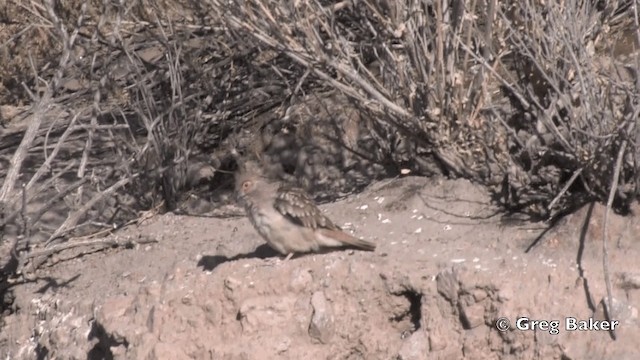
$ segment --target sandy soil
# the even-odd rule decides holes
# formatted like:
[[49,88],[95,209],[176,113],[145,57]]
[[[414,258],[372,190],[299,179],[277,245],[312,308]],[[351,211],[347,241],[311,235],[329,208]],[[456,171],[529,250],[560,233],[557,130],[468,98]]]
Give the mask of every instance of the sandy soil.
[[[284,262],[262,242],[245,218],[225,219],[168,215],[158,216],[113,235],[120,238],[145,236],[157,239],[157,243],[78,256],[73,254],[38,273],[36,281],[13,287],[15,313],[6,316],[0,334],[1,359],[493,359],[634,359],[638,357],[640,283],[638,217],[611,217],[609,255],[614,298],[613,319],[618,321],[616,332],[566,329],[566,318],[605,320],[602,301],[606,295],[602,261],[602,206],[597,205],[580,210],[546,233],[547,225],[502,220],[484,191],[469,182],[408,177],[376,183],[360,194],[322,207],[334,221],[355,234],[378,243],[375,253],[350,250],[300,256]],[[553,324],[538,324],[536,330],[514,329],[518,317],[558,322],[557,335]],[[501,316],[510,322],[511,329],[499,332],[495,323]]]

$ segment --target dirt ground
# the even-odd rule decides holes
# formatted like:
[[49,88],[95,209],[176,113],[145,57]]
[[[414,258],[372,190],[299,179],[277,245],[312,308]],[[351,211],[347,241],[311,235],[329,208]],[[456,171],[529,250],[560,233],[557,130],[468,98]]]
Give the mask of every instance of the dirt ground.
[[[69,258],[39,272],[36,281],[13,287],[15,313],[5,317],[0,334],[0,358],[5,359],[456,359],[636,359],[638,355],[640,283],[640,244],[636,238],[640,228],[637,216],[610,218],[609,263],[614,301],[611,319],[618,321],[615,331],[568,329],[573,320],[606,319],[601,301],[606,297],[602,258],[602,229],[604,209],[600,204],[582,209],[543,234],[548,225],[503,220],[484,191],[470,182],[407,177],[375,183],[361,193],[322,207],[342,227],[379,245],[375,253],[348,250],[294,257],[285,263],[267,247],[244,218],[225,219],[164,214],[118,232],[115,237],[151,237],[157,243]],[[558,322],[538,323],[536,330],[515,329],[517,318]],[[499,331],[495,324],[503,316],[511,325],[509,330]],[[521,327],[534,324],[520,321]]]

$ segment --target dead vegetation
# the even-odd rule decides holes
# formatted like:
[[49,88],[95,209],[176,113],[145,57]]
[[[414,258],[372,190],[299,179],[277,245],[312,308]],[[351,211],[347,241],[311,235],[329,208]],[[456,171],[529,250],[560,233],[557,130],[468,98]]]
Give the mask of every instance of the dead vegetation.
[[153,211],[178,210],[194,196],[222,205],[234,164],[229,152],[233,147],[248,155],[259,151],[285,175],[299,181],[320,197],[329,199],[362,187],[375,178],[409,173],[468,178],[489,186],[505,210],[552,220],[589,201],[611,200],[613,208],[625,211],[636,198],[639,177],[637,148],[640,83],[638,76],[638,11],[632,1],[593,2],[573,0],[545,2],[529,0],[515,4],[498,0],[456,1],[281,1],[269,0],[186,2],[148,0],[132,2],[57,2],[53,0],[17,0],[0,8],[0,120],[4,126],[0,135],[2,259],[3,275],[31,272],[43,264],[51,246],[64,242],[95,246],[87,237],[112,231]]

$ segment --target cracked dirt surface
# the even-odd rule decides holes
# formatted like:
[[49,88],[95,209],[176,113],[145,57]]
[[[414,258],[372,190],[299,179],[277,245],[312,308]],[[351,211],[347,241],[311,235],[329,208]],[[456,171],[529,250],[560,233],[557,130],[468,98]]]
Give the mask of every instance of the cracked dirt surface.
[[[638,217],[610,217],[609,255],[614,297],[613,319],[620,322],[615,331],[566,331],[565,318],[605,320],[602,300],[606,295],[602,263],[602,205],[586,206],[540,237],[547,225],[502,221],[486,192],[469,182],[408,177],[376,183],[361,193],[322,207],[337,224],[359,236],[375,241],[379,247],[374,253],[349,250],[299,256],[284,262],[266,247],[245,218],[225,219],[163,215],[116,233],[117,237],[153,236],[158,243],[94,253],[62,261],[37,273],[38,280],[13,287],[15,313],[5,317],[0,336],[0,356],[5,359],[457,359],[568,359],[637,358],[637,340],[640,335],[638,314],[640,279]],[[558,335],[546,328],[529,331],[513,329],[518,317],[559,322]],[[500,333],[495,327],[497,318],[509,319],[512,329]]]

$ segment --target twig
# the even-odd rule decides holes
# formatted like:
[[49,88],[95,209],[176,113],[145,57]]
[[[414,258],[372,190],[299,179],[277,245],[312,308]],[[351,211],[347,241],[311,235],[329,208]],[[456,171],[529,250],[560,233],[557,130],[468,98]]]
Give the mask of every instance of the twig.
[[127,239],[120,239],[116,236],[109,238],[104,238],[74,242],[68,242],[60,244],[38,251],[34,251],[24,255],[22,259],[26,259],[49,256],[55,253],[78,247],[100,245],[104,247],[119,246],[130,246],[136,244],[158,243],[157,239],[147,236],[143,236],[139,239],[125,238]]
[[50,244],[52,240],[58,238],[69,229],[75,226],[82,216],[98,202],[106,196],[111,195],[117,190],[126,185],[133,179],[137,177],[137,175],[133,175],[133,176],[126,178],[120,180],[104,191],[100,193],[95,195],[92,199],[87,202],[79,209],[72,215],[68,217],[65,221],[50,237],[45,244]]
[[[638,15],[638,2],[634,2],[633,5],[634,22],[635,28],[636,41],[640,44],[640,27],[639,29],[640,23],[640,19]],[[636,80],[639,81],[640,81],[640,80]]]
[[30,189],[40,178],[44,173],[50,171],[53,160],[55,160],[58,154],[68,137],[72,132],[72,128],[78,119],[81,113],[76,113],[68,125],[63,133],[59,138],[55,146],[50,155],[46,152],[49,136],[54,126],[57,121],[57,118],[53,121],[45,136],[43,150],[45,157],[45,161],[42,166],[38,169],[31,179],[27,185],[27,188]]
[[49,199],[36,213],[31,216],[33,217],[32,222],[34,223],[40,220],[44,213],[51,209],[54,204],[62,199],[74,190],[78,188],[90,180],[87,178],[83,178],[70,185],[66,188],[54,196]]
[[111,130],[124,129],[128,129],[131,127],[127,124],[123,124],[103,125],[90,125],[82,124],[80,125],[76,125],[71,128],[71,131],[86,130]]
[[29,239],[31,234],[30,227],[30,223],[29,219],[27,215],[27,190],[24,182],[21,187],[22,193],[21,216],[22,226],[22,230],[21,232],[27,240],[27,249],[29,246]]
[[[28,201],[35,197],[43,191],[51,187],[53,183],[63,175],[71,168],[75,165],[75,161],[71,161],[63,170],[53,176],[44,183],[39,186],[36,190],[31,192],[31,196],[27,198],[27,202]],[[20,209],[18,209],[6,214],[5,223],[8,223],[14,220],[20,213]],[[7,208],[14,206],[18,206],[11,203]],[[38,221],[33,219],[32,218],[32,222],[35,223]],[[29,189],[28,186],[27,184],[27,189]]]
[[21,168],[26,157],[27,153],[37,134],[46,112],[51,104],[51,91],[47,91],[43,97],[35,104],[32,118],[21,142],[19,146],[11,160],[11,164],[2,187],[0,190],[0,202],[8,201],[10,194],[12,194],[15,183],[20,173]]
[[0,202],[0,245],[1,245],[5,234],[5,230],[7,222],[6,217],[6,206],[4,202]]
[[576,179],[582,172],[585,168],[581,168],[576,171],[573,174],[561,190],[551,202],[548,206],[547,209],[550,211],[556,204],[559,200],[566,192]]
[[[621,145],[620,149],[617,156],[614,172],[604,217],[602,250],[603,252],[603,268],[607,294],[606,308],[605,315],[610,320],[614,317],[612,303],[612,290],[609,269],[608,249],[607,245],[608,237],[608,218],[617,190],[620,172],[621,171],[622,163],[627,144],[627,140],[624,140]],[[615,329],[611,329],[611,335],[614,340],[616,339]]]

